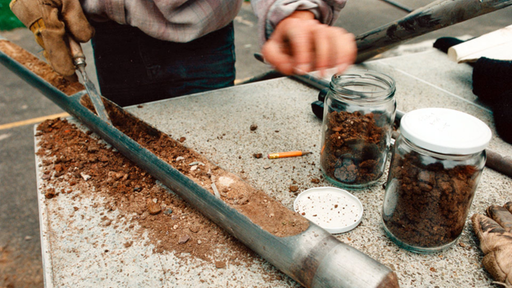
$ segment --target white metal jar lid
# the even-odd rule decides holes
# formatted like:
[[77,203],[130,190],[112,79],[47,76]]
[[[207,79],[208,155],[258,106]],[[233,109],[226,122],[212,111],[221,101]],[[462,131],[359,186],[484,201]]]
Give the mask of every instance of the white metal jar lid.
[[299,194],[294,202],[294,210],[307,219],[321,227],[332,234],[347,232],[355,228],[361,221],[363,213],[363,207],[359,199],[347,191],[342,189],[331,187],[320,187],[309,189]]
[[407,139],[419,147],[435,152],[445,154],[453,154],[464,155],[476,153],[485,149],[492,137],[492,133],[490,129],[484,122],[473,116],[459,111],[442,108],[423,108],[406,113],[402,118],[400,124],[400,133]]

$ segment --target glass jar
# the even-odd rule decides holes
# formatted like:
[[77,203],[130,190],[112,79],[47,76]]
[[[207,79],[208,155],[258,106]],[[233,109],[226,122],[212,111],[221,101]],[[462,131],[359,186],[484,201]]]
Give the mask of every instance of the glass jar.
[[453,245],[462,233],[477,185],[486,161],[485,149],[491,138],[491,131],[487,125],[473,116],[454,110],[439,108],[427,108],[409,112],[402,117],[400,125],[400,135],[395,143],[385,193],[382,212],[382,219],[385,232],[398,246],[410,251],[420,253],[436,252]]
[[321,157],[320,161],[322,171],[327,180],[340,187],[350,189],[360,189],[376,183],[383,174],[390,145],[391,135],[396,110],[395,93],[395,83],[393,79],[381,73],[366,70],[342,74],[337,74],[332,77],[329,91],[325,97],[322,131]]

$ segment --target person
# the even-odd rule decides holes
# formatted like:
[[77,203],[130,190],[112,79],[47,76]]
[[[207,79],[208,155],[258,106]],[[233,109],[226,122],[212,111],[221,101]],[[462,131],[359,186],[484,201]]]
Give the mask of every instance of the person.
[[[92,39],[92,43],[99,84],[103,96],[122,106],[130,105],[225,87],[233,86],[235,77],[235,62],[233,20],[240,10],[243,0],[162,0],[158,1],[74,0],[11,0],[10,7],[16,16],[33,31],[39,44],[44,48],[44,55],[55,71],[67,77],[76,77],[67,37],[83,43]],[[258,19],[259,39],[262,44],[262,54],[266,61],[285,75],[299,74],[336,67],[338,72],[342,72],[355,61],[357,51],[354,36],[341,28],[332,26],[345,4],[345,0],[251,0],[251,4]]]

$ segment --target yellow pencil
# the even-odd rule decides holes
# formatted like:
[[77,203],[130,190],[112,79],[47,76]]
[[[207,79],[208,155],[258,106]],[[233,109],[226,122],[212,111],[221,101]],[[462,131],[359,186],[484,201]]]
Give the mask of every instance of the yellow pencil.
[[294,157],[301,156],[309,154],[311,154],[311,152],[295,151],[292,151],[288,152],[284,152],[274,153],[268,154],[268,158],[271,159],[283,158],[288,157]]

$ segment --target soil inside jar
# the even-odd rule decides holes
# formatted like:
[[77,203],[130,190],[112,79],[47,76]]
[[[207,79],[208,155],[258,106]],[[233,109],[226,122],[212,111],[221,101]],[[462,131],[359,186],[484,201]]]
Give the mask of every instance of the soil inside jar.
[[420,157],[416,152],[411,152],[402,157],[395,154],[391,164],[390,175],[391,182],[387,184],[387,189],[393,189],[393,191],[387,191],[384,206],[383,220],[386,227],[394,236],[404,243],[409,245],[427,248],[440,247],[456,240],[462,232],[476,186],[476,182],[480,173],[476,167],[468,165],[461,165],[446,170],[441,162],[427,165],[422,164]]
[[376,112],[365,114],[358,111],[352,113],[344,111],[332,111],[327,116],[327,129],[325,133],[324,145],[321,152],[321,161],[324,172],[327,176],[331,178],[347,184],[363,184],[375,181],[382,176],[386,159],[387,148],[386,139],[391,130],[391,126],[388,124],[387,117],[381,113]]

